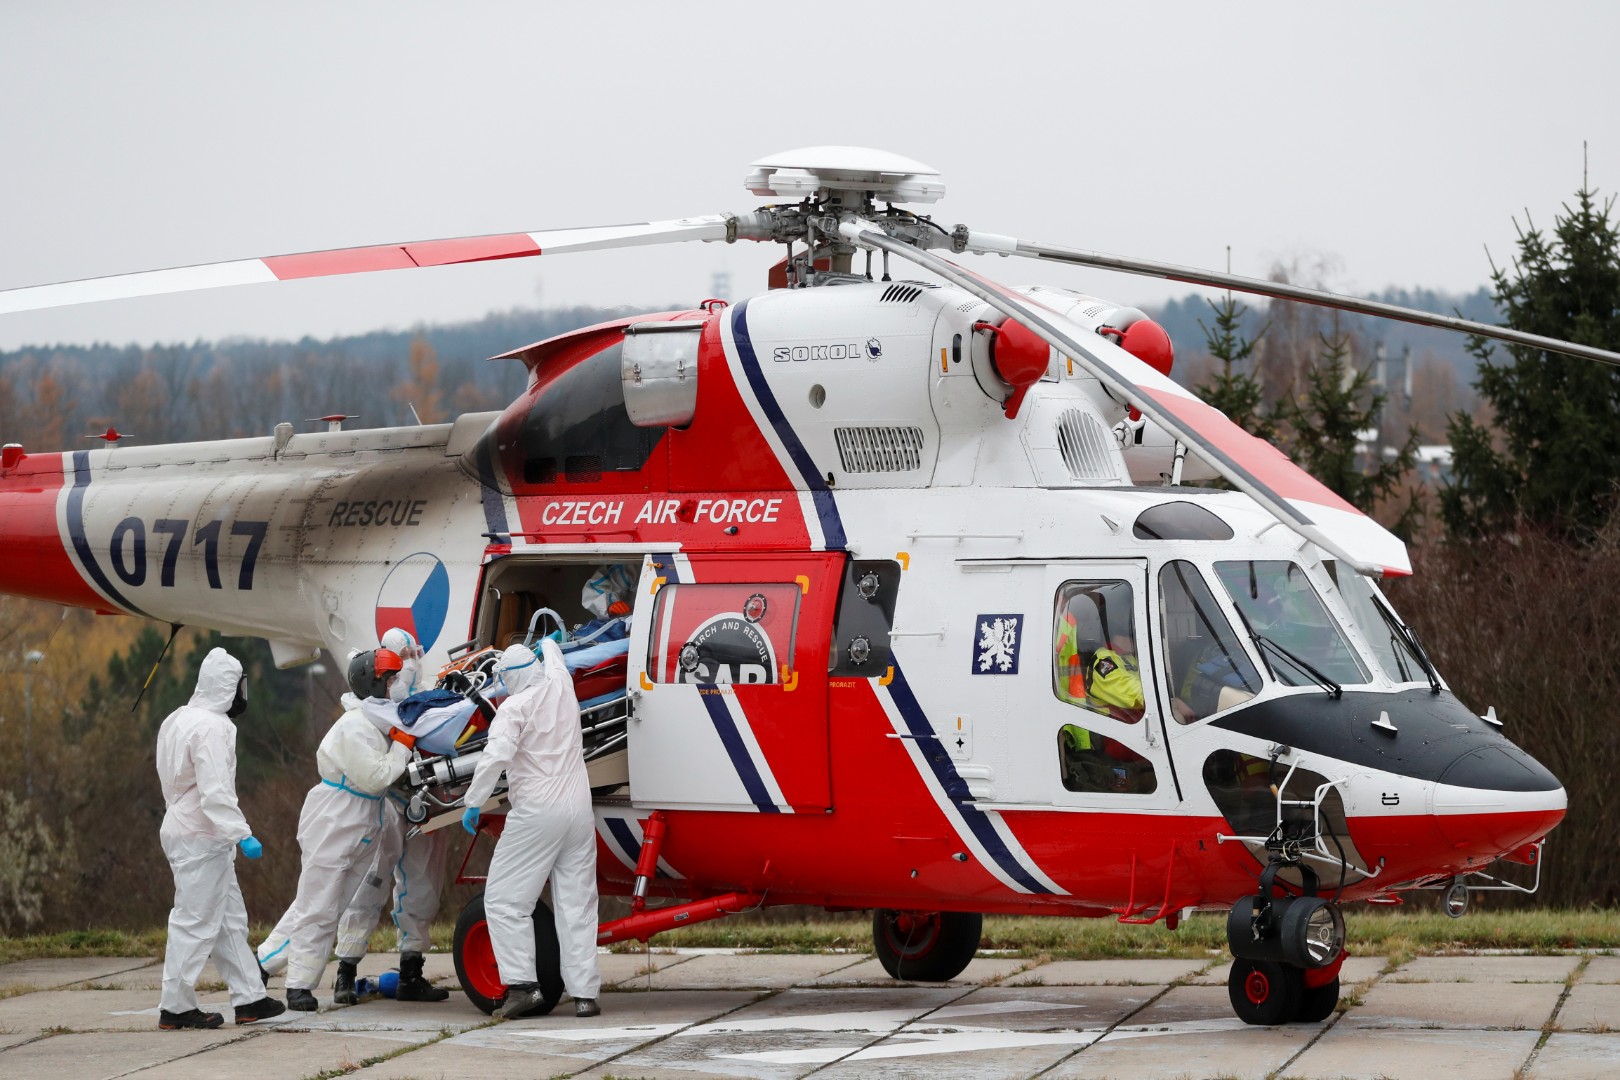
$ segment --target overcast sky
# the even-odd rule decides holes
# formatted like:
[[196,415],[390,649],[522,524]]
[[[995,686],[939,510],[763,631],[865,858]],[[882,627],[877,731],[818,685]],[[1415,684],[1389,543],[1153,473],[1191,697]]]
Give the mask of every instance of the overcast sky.
[[[1594,3],[1111,3],[936,0],[931,4],[609,3],[116,3],[0,1],[0,288],[169,266],[364,244],[680,217],[756,206],[740,182],[750,161],[794,147],[841,143],[886,149],[933,165],[948,185],[937,219],[1042,241],[1219,268],[1263,277],[1276,261],[1328,265],[1325,285],[1352,292],[1411,285],[1465,292],[1487,281],[1486,252],[1511,257],[1514,216],[1546,224],[1580,184],[1585,139],[1594,187],[1620,188],[1619,5]],[[465,319],[521,305],[691,303],[711,293],[713,274],[730,272],[734,298],[760,290],[775,251],[762,245],[685,245],[230,289],[0,317],[0,345],[337,334]],[[1191,288],[1024,261],[976,263],[1007,282],[1069,285],[1125,302],[1154,302]]]

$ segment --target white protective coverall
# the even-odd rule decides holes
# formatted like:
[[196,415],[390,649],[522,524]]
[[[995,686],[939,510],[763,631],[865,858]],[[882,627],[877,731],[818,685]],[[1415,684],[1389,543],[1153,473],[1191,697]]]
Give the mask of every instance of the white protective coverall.
[[[370,935],[376,926],[388,881],[393,880],[393,902],[390,912],[399,935],[398,952],[430,952],[430,925],[438,912],[449,833],[444,829],[407,839],[402,800],[396,793],[389,793],[383,826],[374,844],[376,851],[338,925],[336,955],[341,959],[358,960],[367,954]],[[390,690],[403,690],[390,696],[402,699],[419,690],[422,650],[411,633],[395,626],[384,633],[380,645],[402,657],[403,667]],[[417,724],[430,723],[442,710],[430,710]]]
[[408,838],[399,795],[391,791],[385,798],[384,823],[374,843],[376,851],[339,923],[335,953],[340,959],[357,960],[367,955],[370,934],[376,928],[387,885],[392,881],[394,902],[389,912],[399,933],[398,952],[431,952],[430,928],[439,908],[445,861],[451,830],[443,829]]
[[387,734],[399,721],[396,705],[378,697],[361,701],[347,693],[342,700],[347,710],[322,740],[316,754],[321,781],[310,790],[303,805],[297,835],[303,857],[296,898],[268,937],[258,948],[259,962],[273,974],[286,969],[286,989],[313,989],[319,984],[332,948],[338,920],[370,865],[378,835],[392,812],[383,793],[403,771],[411,753],[406,746],[392,741]]
[[543,639],[539,659],[522,644],[508,648],[496,666],[510,694],[495,715],[484,751],[464,800],[466,807],[482,807],[505,770],[511,808],[489,865],[484,912],[502,981],[509,985],[538,982],[532,915],[549,874],[565,990],[576,999],[597,997],[601,981],[595,945],[598,926],[595,827],[576,696],[558,644]]
[[200,1008],[194,987],[210,955],[226,982],[233,1006],[244,1006],[265,997],[248,937],[247,917],[234,866],[238,842],[253,834],[238,806],[235,790],[237,731],[227,714],[243,671],[240,663],[224,649],[214,648],[203,660],[192,699],[163,720],[157,739],[156,764],[167,808],[159,836],[175,880],[175,902],[169,919],[160,1008],[176,1015]]

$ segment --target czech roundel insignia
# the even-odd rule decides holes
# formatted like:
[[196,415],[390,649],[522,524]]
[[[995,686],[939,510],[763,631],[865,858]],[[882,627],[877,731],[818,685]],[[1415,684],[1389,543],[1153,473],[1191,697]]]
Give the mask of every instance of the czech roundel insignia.
[[439,559],[428,553],[415,553],[397,563],[384,581],[377,598],[375,613],[376,632],[379,638],[390,628],[399,627],[411,632],[424,651],[431,650],[440,635],[445,623],[450,599],[450,587],[447,570]]
[[1016,675],[1018,671],[1018,659],[1023,615],[1019,614],[982,614],[977,617],[972,669],[973,675]]

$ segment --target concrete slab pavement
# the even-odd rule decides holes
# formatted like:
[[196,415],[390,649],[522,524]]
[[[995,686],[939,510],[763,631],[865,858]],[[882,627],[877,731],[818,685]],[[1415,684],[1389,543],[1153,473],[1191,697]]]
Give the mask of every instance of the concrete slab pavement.
[[86,980],[99,980],[156,966],[158,978],[161,982],[161,961],[150,957],[85,957],[56,960],[33,960],[19,961],[0,966],[0,989],[16,986],[31,986],[40,989],[55,989]]
[[1610,1080],[1620,1073],[1620,1033],[1598,1035],[1553,1033],[1536,1056],[1524,1080]]
[[1190,959],[1145,959],[1131,960],[1052,961],[1007,979],[1008,984],[1020,986],[1045,985],[1164,985],[1193,976],[1209,966],[1209,961]]
[[[0,1000],[0,1077],[15,1078],[308,1077],[346,1070],[366,1080],[542,1076],[648,1078],[793,1077],[1053,1078],[1253,1076],[1271,1079],[1382,1076],[1555,1077],[1620,1076],[1620,1003],[1620,956],[1499,956],[1422,958],[1399,970],[1411,982],[1384,975],[1379,957],[1351,958],[1342,980],[1357,987],[1340,1012],[1321,1023],[1258,1029],[1232,1016],[1221,965],[1206,959],[1036,963],[1007,957],[981,957],[957,984],[911,985],[889,981],[840,985],[838,977],[864,978],[877,961],[862,953],[787,956],[704,951],[653,954],[655,990],[647,991],[641,953],[601,955],[605,979],[622,987],[605,991],[603,1016],[579,1021],[565,1003],[554,1016],[495,1024],[458,993],[445,1003],[401,1003],[387,1000],[211,1032],[159,1032],[156,1026],[156,990],[136,986],[160,971],[154,962],[62,961],[28,962],[14,996]],[[381,953],[362,964],[361,974],[378,974],[398,959]],[[449,954],[432,954],[428,973],[451,980]],[[203,993],[206,1005],[227,1009],[224,992]],[[79,988],[27,990],[40,983]]]
[[0,1074],[15,1080],[107,1080],[154,1066],[165,1067],[213,1048],[247,1037],[230,1026],[210,1032],[198,1031],[162,1032],[154,1027],[141,1031],[69,1032],[29,1042],[0,1051]]
[[1488,982],[1472,983],[1393,983],[1382,980],[1362,995],[1363,1004],[1346,1016],[1346,1024],[1363,1026],[1519,1029],[1538,1029],[1551,1017],[1565,989],[1560,983],[1509,984]]
[[1563,983],[1580,963],[1581,957],[1575,955],[1553,956],[1440,956],[1415,958],[1386,978],[1391,982],[1552,983]]
[[143,1080],[216,1080],[222,1076],[236,1080],[274,1080],[360,1070],[364,1064],[420,1045],[439,1036],[427,1033],[414,1034],[390,1032],[376,1034],[290,1031],[270,1029],[252,1033],[236,1041],[227,1041],[187,1057],[170,1060],[139,1071],[120,1073],[120,1077]]
[[1620,984],[1589,984],[1583,980],[1571,989],[1556,1017],[1556,1026],[1564,1031],[1620,1032]]
[[1286,1077],[1330,1077],[1336,1080],[1431,1080],[1439,1076],[1466,1077],[1470,1080],[1514,1080],[1516,1072],[1529,1057],[1540,1037],[1536,1030],[1493,1032],[1488,1038],[1476,1032],[1420,1027],[1399,1030],[1356,1027],[1343,1022],[1332,1027],[1283,1070]]
[[[1030,959],[995,957],[980,957],[974,959],[956,978],[945,983],[931,983],[906,980],[906,984],[932,986],[947,985],[980,985],[996,982],[1036,966],[1038,961]],[[814,979],[803,981],[798,985],[813,986],[893,986],[897,984],[874,956],[848,966],[835,969]]]

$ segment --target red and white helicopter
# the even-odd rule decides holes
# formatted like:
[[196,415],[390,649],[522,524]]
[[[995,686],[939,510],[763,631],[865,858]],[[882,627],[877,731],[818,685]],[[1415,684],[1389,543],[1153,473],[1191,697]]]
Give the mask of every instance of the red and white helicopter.
[[[1312,290],[944,227],[896,204],[934,203],[944,184],[928,166],[879,151],[823,146],[762,159],[746,175],[750,192],[782,201],[744,214],[327,251],[0,291],[0,312],[236,284],[689,241],[785,244],[773,290],[745,301],[628,318],[516,349],[529,385],[509,408],[435,426],[297,433],[286,423],[264,438],[45,454],[7,444],[0,467],[0,590],[45,601],[266,638],[282,667],[372,644],[386,627],[404,625],[441,664],[529,633],[548,608],[563,625],[583,615],[567,603],[601,566],[627,566],[638,580],[627,636],[579,694],[604,720],[587,719],[603,892],[635,896],[634,913],[600,928],[606,943],[777,903],[874,910],[875,949],[897,978],[950,979],[973,957],[985,911],[1168,922],[1192,906],[1230,906],[1233,1008],[1255,1024],[1325,1018],[1337,1002],[1344,902],[1442,886],[1457,913],[1497,859],[1532,865],[1567,805],[1559,780],[1453,695],[1375,583],[1410,570],[1402,542],[1170,379],[1170,340],[1140,312],[1059,288],[1006,288],[935,253],[993,253],[1161,276],[1461,330],[1616,363],[1603,351]],[[502,993],[476,900],[457,926],[462,985],[487,1009]],[[470,755],[413,763],[413,818],[444,824]],[[1143,700],[1106,703],[1094,677],[1135,655]],[[561,993],[551,919],[536,919],[553,1000]],[[932,280],[891,280],[891,261],[915,264]],[[1237,491],[1188,486],[1220,475]]]

